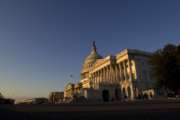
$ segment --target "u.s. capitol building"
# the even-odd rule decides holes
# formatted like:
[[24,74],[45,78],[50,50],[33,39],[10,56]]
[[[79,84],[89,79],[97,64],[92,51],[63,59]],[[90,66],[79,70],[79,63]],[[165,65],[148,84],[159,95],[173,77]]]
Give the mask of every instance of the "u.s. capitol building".
[[142,98],[145,94],[147,98],[151,98],[154,96],[153,83],[150,72],[151,67],[149,63],[149,59],[152,54],[151,53],[133,49],[125,49],[120,52],[114,56],[109,55],[111,56],[102,57],[97,51],[96,47],[95,42],[93,42],[92,49],[89,55],[86,57],[82,67],[81,76],[80,82],[76,84],[70,83],[67,84],[64,91],[64,97],[66,100],[69,99],[73,99],[74,96],[83,96],[87,99],[92,100],[106,101],[115,100],[133,100],[137,98]]

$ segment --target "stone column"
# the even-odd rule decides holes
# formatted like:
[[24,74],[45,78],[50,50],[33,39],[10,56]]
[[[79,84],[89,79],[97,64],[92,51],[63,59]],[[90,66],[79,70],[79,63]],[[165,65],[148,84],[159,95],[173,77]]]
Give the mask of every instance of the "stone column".
[[101,80],[101,84],[102,86],[104,79],[104,75],[103,77],[104,73],[104,68],[102,68],[102,69],[101,73],[102,71],[101,77],[102,75]]
[[97,72],[95,72],[95,90],[97,87]]
[[134,95],[133,86],[131,83],[130,87],[131,93],[131,97],[130,95],[132,101],[134,99]]
[[124,66],[123,62],[120,63],[121,71],[121,76],[123,77],[121,77],[123,81],[125,80],[124,67]]
[[110,64],[109,69],[109,81],[111,85],[112,83],[112,68]]
[[102,84],[104,80],[104,67],[102,70]]
[[97,70],[97,79],[96,88],[98,88],[99,80],[99,72]]
[[98,72],[96,70],[96,90],[98,87]]
[[117,74],[118,69],[117,68],[117,64],[114,69],[114,83],[117,84],[118,83]]
[[108,74],[108,81],[106,81],[111,83],[111,67],[109,65]]
[[131,82],[133,78],[132,77],[132,70],[131,65],[131,61],[132,60],[128,59],[129,72],[129,75]]
[[103,80],[103,86],[106,80],[106,67],[104,67],[104,73],[103,77],[104,75]]
[[123,74],[122,63],[119,63],[120,76],[120,79],[122,82],[123,78]]
[[100,84],[102,85],[103,79],[103,67],[101,70],[101,80]]
[[92,87],[92,74],[90,74],[89,81],[89,86]]
[[110,67],[110,76],[111,86],[113,83],[113,69],[111,65]]
[[101,83],[102,83],[104,78],[103,77],[104,72],[103,74],[104,70],[102,67],[101,74]]
[[99,70],[99,77],[98,88],[99,88],[101,81],[101,70]]
[[112,83],[115,84],[115,78],[116,80],[115,75],[115,67],[116,66],[112,67]]
[[97,87],[99,88],[100,80],[100,71],[98,71],[98,83]]
[[94,74],[92,72],[92,82],[91,80],[92,84],[92,88],[94,88]]
[[116,65],[115,68],[114,72],[115,76],[115,82],[117,85],[118,81],[118,65]]
[[106,81],[105,83],[106,85],[109,80],[109,66],[107,66],[106,77]]
[[120,62],[118,65],[118,78],[119,80],[117,81],[121,81],[122,79],[122,70]]
[[124,72],[125,80],[127,80],[127,73],[126,68],[127,70],[126,65],[124,60],[123,62],[123,66],[124,70],[123,68]]
[[106,67],[106,72],[105,70],[106,75],[105,76],[106,78],[104,82],[106,85],[106,83],[108,79],[108,67]]
[[131,93],[131,97],[130,95],[132,101],[134,98],[134,94],[133,85],[132,81],[133,82],[132,72],[131,63],[131,59],[129,57],[128,61],[129,71],[129,75],[131,83],[130,87]]
[[92,88],[94,88],[94,81],[95,83],[94,78],[94,73],[92,73]]
[[114,83],[116,83],[117,79],[117,75],[116,77],[117,74],[116,73],[117,69],[116,71],[117,67],[118,66],[114,66],[113,72],[114,78]]
[[112,65],[111,68],[111,84],[114,84],[114,70]]
[[96,75],[94,71],[94,88],[96,88]]
[[101,83],[102,77],[101,78],[102,73],[101,68],[99,71],[99,88]]
[[108,79],[108,65],[106,68],[106,76],[105,85],[107,83]]

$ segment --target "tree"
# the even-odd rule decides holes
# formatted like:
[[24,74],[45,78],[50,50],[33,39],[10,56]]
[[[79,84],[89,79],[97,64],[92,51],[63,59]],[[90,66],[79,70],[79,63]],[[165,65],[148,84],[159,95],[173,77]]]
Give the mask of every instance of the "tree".
[[162,49],[160,49],[155,52],[152,56],[150,60],[150,62],[152,66],[152,75],[155,77],[156,81],[156,86],[159,87],[165,87],[163,88],[168,89],[175,92],[177,94],[180,89],[180,46],[177,46],[172,44],[168,44]]

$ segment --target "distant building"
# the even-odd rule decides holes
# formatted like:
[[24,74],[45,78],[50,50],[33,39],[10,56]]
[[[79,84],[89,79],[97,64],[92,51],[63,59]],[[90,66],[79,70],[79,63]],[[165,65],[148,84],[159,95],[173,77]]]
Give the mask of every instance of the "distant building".
[[[142,50],[129,49],[125,49],[120,52],[114,56],[111,55],[104,57],[98,54],[95,43],[94,41],[91,52],[85,59],[81,73],[81,79],[77,85],[72,84],[68,84],[65,88],[65,97],[71,97],[77,93],[78,93],[88,99],[94,99],[102,101],[119,100],[132,100],[136,98],[140,98],[144,96],[150,98],[154,96],[153,81],[150,72],[151,67],[149,63],[149,58],[153,55],[149,52],[141,51]],[[79,84],[81,84],[81,88],[78,87]]]
[[64,92],[51,92],[49,96],[49,99],[50,103],[55,104],[62,103],[64,99]]
[[19,104],[48,104],[48,99],[43,97],[38,98],[26,99],[24,100],[17,103]]

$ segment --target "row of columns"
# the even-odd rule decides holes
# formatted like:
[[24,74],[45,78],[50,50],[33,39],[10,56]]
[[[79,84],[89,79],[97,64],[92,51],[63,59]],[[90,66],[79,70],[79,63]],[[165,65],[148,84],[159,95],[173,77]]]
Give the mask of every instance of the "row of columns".
[[[105,84],[109,85],[113,85],[120,84],[120,81],[127,80],[132,80],[132,72],[130,60],[128,59],[129,60],[125,60],[113,66],[114,65],[109,65],[91,74],[91,78],[90,78],[92,83],[92,87],[95,88],[99,88],[101,84],[102,85]],[[129,73],[128,74],[127,68],[129,69]],[[128,65],[129,67],[126,66]]]

